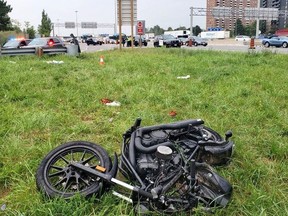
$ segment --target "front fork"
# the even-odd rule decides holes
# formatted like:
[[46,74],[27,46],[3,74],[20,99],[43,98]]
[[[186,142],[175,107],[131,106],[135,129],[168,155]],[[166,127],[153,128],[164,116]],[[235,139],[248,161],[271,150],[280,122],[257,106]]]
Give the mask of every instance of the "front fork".
[[114,156],[114,161],[113,166],[109,172],[108,173],[104,173],[96,170],[96,169],[91,168],[76,162],[72,162],[71,165],[71,166],[88,174],[99,177],[109,183],[113,183],[121,186],[139,194],[140,195],[150,199],[153,199],[153,195],[151,193],[147,192],[142,189],[131,185],[119,180],[113,177],[117,175],[116,174],[118,167],[118,161],[116,153]]

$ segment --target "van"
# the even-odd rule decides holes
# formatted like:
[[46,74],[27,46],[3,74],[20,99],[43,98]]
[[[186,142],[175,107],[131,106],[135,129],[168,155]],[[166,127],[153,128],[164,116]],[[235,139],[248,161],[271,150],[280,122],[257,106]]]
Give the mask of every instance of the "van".
[[246,41],[250,41],[250,37],[245,35],[238,35],[235,37],[235,41],[243,41],[241,42]]

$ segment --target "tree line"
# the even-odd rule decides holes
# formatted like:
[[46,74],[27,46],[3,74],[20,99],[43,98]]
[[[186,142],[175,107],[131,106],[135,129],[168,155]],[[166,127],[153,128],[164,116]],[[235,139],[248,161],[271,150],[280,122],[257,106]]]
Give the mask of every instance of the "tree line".
[[[21,24],[16,20],[11,19],[8,14],[14,9],[9,5],[8,5],[6,1],[2,0],[0,0],[0,31],[14,31],[17,33],[23,33],[28,35],[28,37],[32,39],[35,38],[36,32],[36,31],[33,26],[32,27],[28,21],[23,22],[25,27],[21,30]],[[44,9],[42,12],[42,16],[41,23],[38,27],[38,33],[41,35],[46,36],[50,36],[50,32],[52,31],[53,25],[50,18],[49,18],[47,13],[46,13]]]

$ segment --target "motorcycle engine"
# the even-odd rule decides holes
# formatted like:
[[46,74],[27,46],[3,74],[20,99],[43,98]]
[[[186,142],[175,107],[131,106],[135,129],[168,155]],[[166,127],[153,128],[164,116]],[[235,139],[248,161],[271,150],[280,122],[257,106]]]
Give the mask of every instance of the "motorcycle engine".
[[[164,149],[163,151],[163,146],[160,146],[161,148],[154,153],[152,154],[146,154],[138,153],[137,158],[137,170],[140,175],[141,176],[150,177],[152,178],[159,173],[161,164],[163,165],[159,159],[159,155],[161,159],[161,155],[165,154],[165,150]],[[167,141],[169,136],[168,135],[169,131],[165,130],[155,130],[157,131],[152,131],[149,133],[143,135],[142,140],[143,145],[147,146],[151,146],[155,145],[160,144]],[[171,151],[171,157],[172,155],[172,149]],[[164,148],[165,149],[165,145]]]

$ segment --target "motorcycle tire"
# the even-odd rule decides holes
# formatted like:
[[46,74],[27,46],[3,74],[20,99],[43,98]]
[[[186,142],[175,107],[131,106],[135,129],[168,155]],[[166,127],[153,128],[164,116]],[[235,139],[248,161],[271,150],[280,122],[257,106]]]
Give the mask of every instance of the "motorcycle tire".
[[72,141],[61,145],[49,152],[40,164],[36,174],[36,182],[37,188],[50,198],[57,197],[69,198],[77,193],[85,197],[91,196],[94,194],[99,194],[104,190],[103,181],[98,177],[86,175],[86,173],[73,168],[70,164],[73,161],[92,168],[96,167],[97,165],[105,168],[107,173],[111,168],[112,164],[108,154],[103,148],[96,144],[84,141]]

